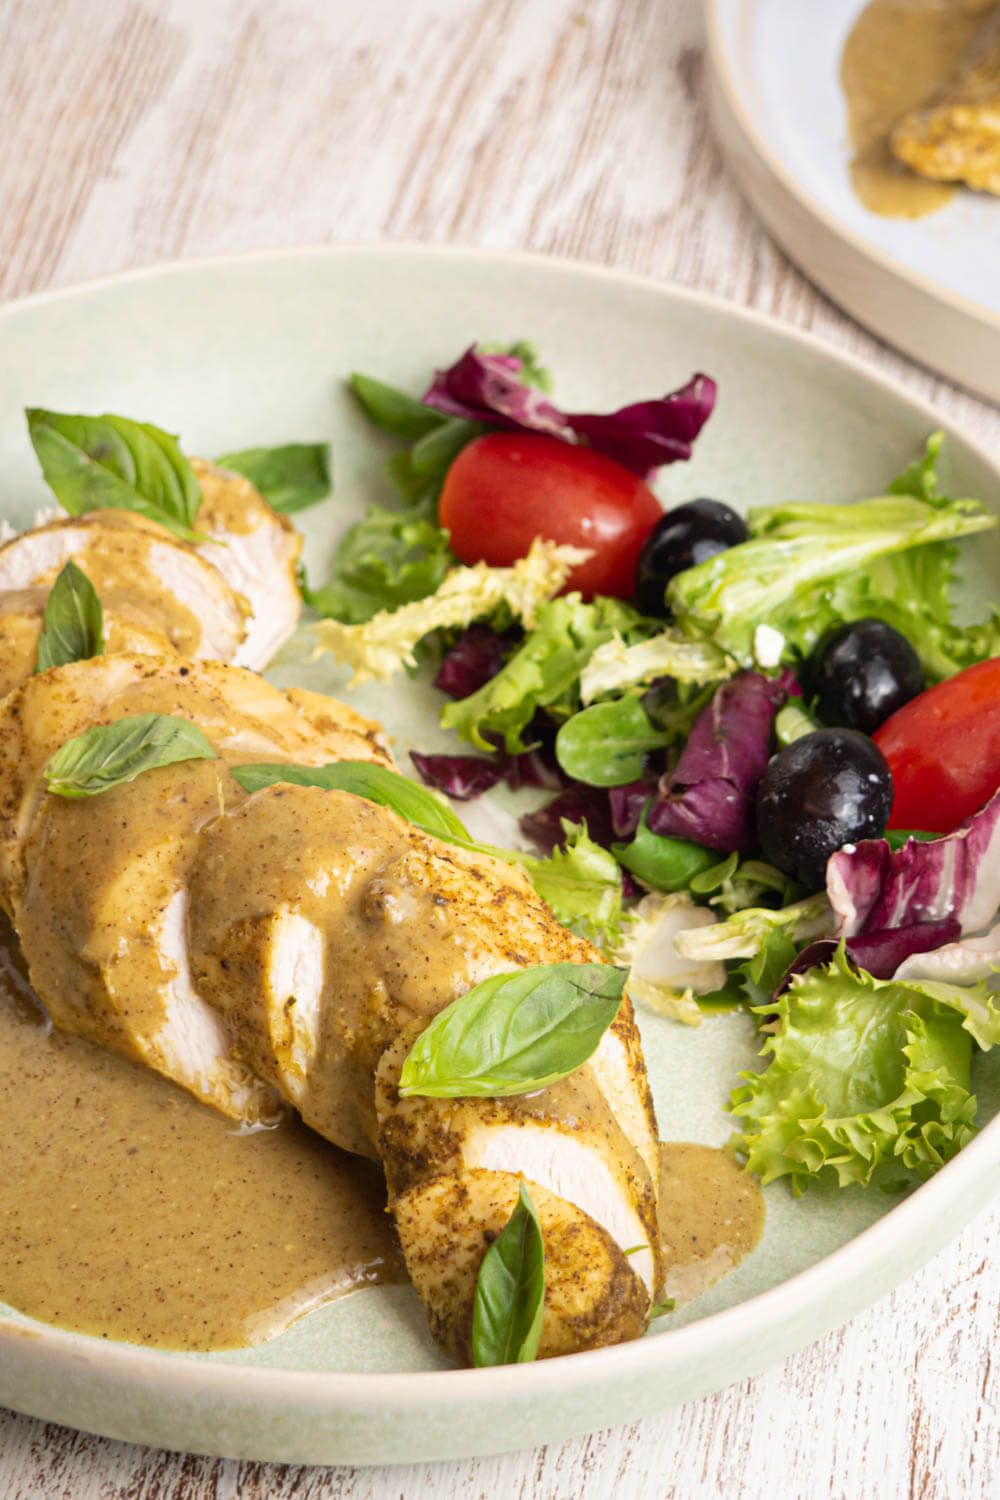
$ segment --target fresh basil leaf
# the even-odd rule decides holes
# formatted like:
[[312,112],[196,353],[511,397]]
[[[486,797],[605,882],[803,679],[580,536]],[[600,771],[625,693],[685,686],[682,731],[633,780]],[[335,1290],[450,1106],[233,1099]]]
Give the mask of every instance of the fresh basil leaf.
[[363,761],[341,761],[315,767],[275,763],[231,766],[231,774],[248,793],[281,782],[344,791],[389,808],[426,833],[447,840],[471,844],[465,828],[450,806],[418,783],[377,764]]
[[642,778],[648,751],[666,746],[667,736],[652,725],[638,697],[624,697],[592,705],[573,715],[559,730],[555,744],[556,757],[561,768],[571,777],[592,786],[607,787],[624,785]]
[[264,497],[275,511],[285,514],[301,511],[324,499],[330,493],[329,445],[322,443],[292,443],[280,446],[248,448],[220,456],[216,461],[220,467],[232,470],[246,477]]
[[123,717],[109,724],[92,728],[67,741],[49,760],[44,771],[48,791],[68,799],[98,795],[135,778],[146,771],[182,761],[215,758],[216,753],[200,728],[185,718],[157,713]]
[[676,892],[688,889],[693,878],[717,865],[718,853],[692,841],[654,834],[647,826],[645,811],[631,842],[613,845],[612,851],[620,864],[646,886],[657,891]]
[[44,608],[42,628],[38,643],[35,672],[40,672],[49,668],[104,654],[103,613],[101,602],[90,580],[72,560],[68,560],[54,582]]
[[400,1096],[461,1097],[506,1097],[540,1090],[580,1068],[593,1054],[619,1010],[627,974],[626,969],[600,964],[563,963],[531,967],[490,977],[438,1013],[413,1044],[400,1075]]
[[543,1323],[545,1277],[543,1236],[535,1207],[522,1178],[519,1184],[519,1199],[508,1223],[486,1251],[477,1278],[473,1307],[472,1336],[472,1357],[476,1368],[531,1361],[537,1353]]
[[109,414],[94,416],[58,413],[32,408],[26,412],[31,440],[46,480],[62,507],[73,516],[100,508],[127,509],[151,518],[185,540],[201,540],[192,529],[202,496],[196,475],[174,436],[152,425]]
[[380,429],[413,442],[446,423],[448,419],[408,394],[373,378],[356,372],[350,377],[350,387],[369,420]]

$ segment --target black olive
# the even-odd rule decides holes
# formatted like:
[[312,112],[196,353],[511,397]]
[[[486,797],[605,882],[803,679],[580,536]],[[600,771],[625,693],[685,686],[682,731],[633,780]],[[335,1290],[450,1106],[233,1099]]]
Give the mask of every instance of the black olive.
[[925,683],[919,657],[907,638],[880,619],[864,618],[836,628],[825,637],[814,651],[806,673],[807,692],[815,699],[815,713],[824,724],[855,728],[871,735],[888,717],[923,690]]
[[766,859],[812,891],[823,886],[827,859],[845,844],[882,835],[892,806],[893,786],[889,765],[875,743],[856,730],[830,728],[802,736],[772,758],[758,789],[756,814],[758,838]]
[[702,498],[674,507],[655,524],[645,541],[637,563],[635,600],[638,608],[647,615],[662,616],[667,613],[664,601],[665,587],[675,575],[749,538],[746,522],[723,502]]

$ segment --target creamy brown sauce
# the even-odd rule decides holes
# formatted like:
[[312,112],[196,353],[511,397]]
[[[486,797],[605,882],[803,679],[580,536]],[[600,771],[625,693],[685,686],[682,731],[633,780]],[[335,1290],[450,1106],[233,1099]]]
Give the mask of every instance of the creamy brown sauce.
[[765,1214],[764,1196],[757,1178],[743,1169],[728,1152],[696,1143],[661,1143],[659,1219],[666,1269],[664,1294],[678,1305],[689,1302],[735,1268],[757,1244],[763,1229]]
[[888,136],[903,115],[925,103],[958,69],[963,53],[997,0],[870,0],[855,24],[846,42],[841,62],[841,81],[848,108],[849,139],[853,150],[850,171],[853,188],[867,209],[886,216],[917,218],[937,210],[955,194],[954,185],[929,180],[908,169],[892,155]]
[[387,1215],[382,1175],[372,1164],[342,1154],[299,1125],[284,1121],[278,1128],[248,1134],[152,1072],[74,1036],[48,1031],[21,975],[8,931],[0,939],[0,1298],[34,1318],[88,1334],[175,1349],[206,1350],[248,1345],[274,1336],[301,1314],[365,1283],[405,1279]]

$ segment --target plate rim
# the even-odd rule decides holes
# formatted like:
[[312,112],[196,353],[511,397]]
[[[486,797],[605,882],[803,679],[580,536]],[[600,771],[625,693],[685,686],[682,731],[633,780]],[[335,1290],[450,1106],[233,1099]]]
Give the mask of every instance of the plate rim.
[[[935,1204],[961,1198],[962,1188],[1000,1168],[1000,1114],[941,1171],[836,1250],[772,1288],[697,1321],[622,1344],[512,1367],[394,1372],[289,1369],[239,1364],[103,1339],[35,1321],[0,1316],[0,1351],[31,1348],[63,1368],[82,1373],[97,1363],[113,1378],[182,1389],[185,1395],[227,1398],[238,1382],[242,1401],[253,1406],[288,1400],[303,1408],[364,1412],[387,1406],[412,1412],[429,1400],[445,1400],[455,1409],[511,1395],[514,1381],[519,1400],[559,1395],[606,1380],[655,1374],[668,1347],[673,1360],[719,1351],[735,1338],[750,1335],[776,1312],[786,1326],[858,1277],[868,1263],[883,1264],[895,1244],[921,1244],[903,1277],[891,1279],[895,1287],[939,1247],[909,1233],[934,1214]],[[832,345],[818,335],[719,296],[652,276],[567,257],[469,246],[396,240],[306,244],[165,261],[42,291],[0,303],[0,326],[32,309],[127,284],[195,274],[203,270],[280,261],[374,256],[387,259],[474,260],[484,268],[513,264],[627,286],[732,318],[809,349],[874,385],[931,424],[952,433],[994,477],[1000,492],[1000,458],[896,379],[870,367],[861,357]],[[884,1293],[851,1304],[846,1318]],[[976,1215],[963,1216],[955,1234]]]
[[[1000,311],[960,294],[911,266],[842,220],[806,187],[774,152],[749,112],[723,36],[722,8],[727,0],[702,0],[710,75],[743,138],[765,169],[791,200],[829,236],[892,280],[937,305],[939,309],[972,322],[996,338],[1000,352]],[[950,380],[973,387],[977,375],[970,369],[964,380],[922,350],[922,345],[905,343],[866,314],[853,310],[851,299],[835,289],[836,278],[821,273],[796,252],[788,251],[807,274],[819,282],[839,307],[874,330],[878,336]],[[739,190],[777,239],[786,242],[756,199],[740,184]],[[727,149],[717,118],[713,122],[720,145]],[[732,0],[743,8],[757,6],[759,0]],[[987,399],[1000,400],[1000,388],[987,394]]]

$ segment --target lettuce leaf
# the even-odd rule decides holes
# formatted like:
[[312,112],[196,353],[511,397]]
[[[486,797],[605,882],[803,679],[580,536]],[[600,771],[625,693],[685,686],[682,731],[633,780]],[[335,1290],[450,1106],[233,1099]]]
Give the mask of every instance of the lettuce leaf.
[[[589,555],[577,548],[536,539],[527,556],[508,568],[492,568],[482,563],[469,567],[455,567],[444,574],[434,592],[392,610],[382,610],[361,623],[345,623],[329,618],[312,625],[318,655],[325,650],[355,670],[351,686],[370,679],[387,680],[397,671],[416,664],[415,650],[420,641],[434,630],[466,626],[504,606],[529,629],[541,619],[545,601],[562,587],[573,567]],[[477,738],[479,748],[494,749],[491,743]]]
[[525,362],[520,345],[500,353],[474,344],[450,367],[437,371],[424,399],[426,405],[451,417],[512,431],[546,434],[571,443],[585,444],[644,477],[668,463],[691,458],[692,445],[714,408],[717,387],[710,377],[697,373],[685,386],[660,398],[636,403],[607,414],[564,412],[544,396],[549,382],[537,380],[538,368],[532,356]]
[[393,511],[383,507],[372,507],[365,518],[351,527],[338,545],[331,574],[325,585],[314,589],[306,583],[302,593],[305,601],[325,617],[350,624],[361,624],[384,610],[392,610],[435,592],[455,559],[448,546],[448,534],[425,516],[407,511]]
[[953,832],[926,842],[912,838],[894,851],[885,839],[867,840],[843,848],[832,856],[827,867],[827,892],[838,921],[837,933],[849,937],[956,917],[962,936],[978,932],[1000,914],[1000,789],[982,808]]
[[775,714],[797,687],[789,672],[776,680],[748,670],[721,685],[695,721],[676,765],[661,780],[657,795],[648,813],[648,825],[652,833],[686,839],[716,850],[746,852],[755,847],[754,798],[770,757]]
[[973,1136],[976,1101],[970,1090],[973,1039],[985,1048],[1000,1041],[1000,1015],[984,985],[966,988],[948,984],[880,981],[853,969],[841,950],[829,965],[795,977],[785,994],[754,1009],[773,1018],[761,1053],[768,1065],[759,1073],[744,1073],[731,1101],[732,1112],[743,1121],[743,1144],[749,1166],[765,1183],[786,1176],[797,1193],[820,1180],[834,1178],[840,1186],[869,1183],[880,1166],[902,1167],[922,1178],[931,1175]]
[[666,597],[682,630],[692,638],[707,639],[745,665],[753,665],[753,635],[762,621],[784,634],[789,652],[807,654],[830,625],[867,614],[887,618],[909,635],[931,676],[947,675],[991,640],[997,628],[994,621],[965,632],[950,624],[948,597],[953,557],[950,541],[997,525],[977,501],[894,492],[848,506],[794,503],[758,509],[750,513],[751,539],[675,576]]
[[774,932],[783,931],[794,943],[801,944],[830,934],[834,927],[834,916],[825,893],[821,892],[779,909],[765,908],[747,908],[734,913],[722,921],[694,932],[682,934],[678,941],[681,950],[688,958],[729,960],[753,958],[762,952]]
[[504,857],[521,866],[539,894],[548,904],[559,921],[610,952],[621,941],[623,917],[621,872],[613,855],[590,838],[584,825],[563,822],[565,845],[544,859],[505,850]]
[[620,693],[631,686],[649,683],[665,676],[677,681],[705,684],[726,679],[736,670],[736,664],[710,641],[691,639],[675,627],[668,627],[649,638],[627,646],[618,632],[596,650],[581,674],[581,698],[586,705],[602,695]]
[[481,749],[491,749],[499,739],[510,754],[525,749],[524,733],[538,709],[543,708],[555,719],[567,719],[580,707],[579,680],[581,671],[597,647],[617,633],[643,627],[642,618],[623,602],[601,596],[585,604],[577,593],[541,605],[529,634],[490,681],[469,697],[446,704],[441,714],[441,723]]

